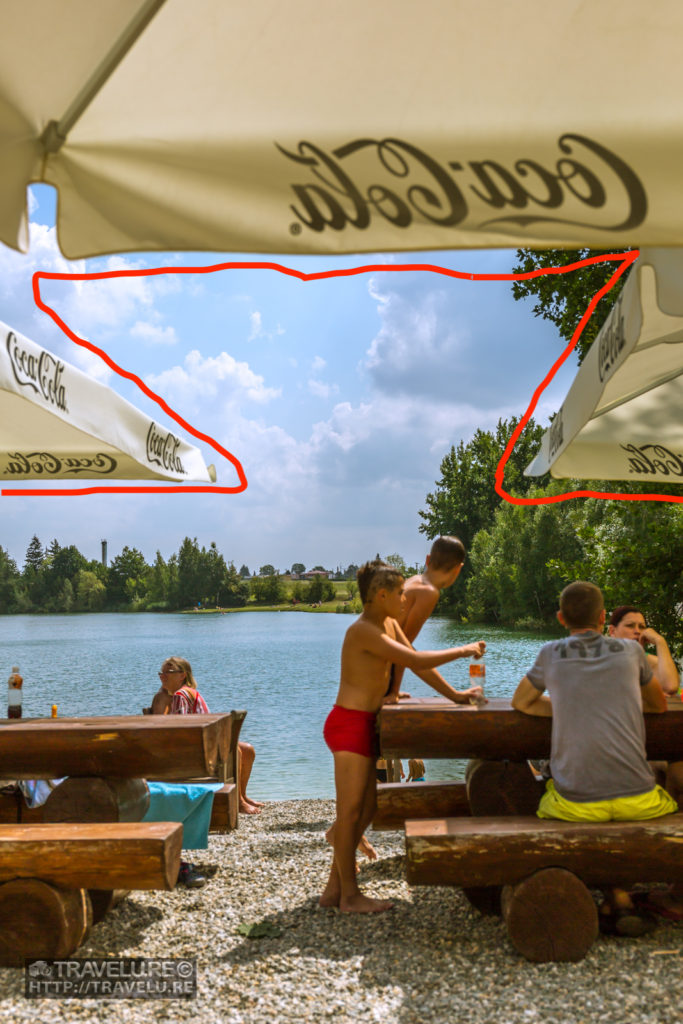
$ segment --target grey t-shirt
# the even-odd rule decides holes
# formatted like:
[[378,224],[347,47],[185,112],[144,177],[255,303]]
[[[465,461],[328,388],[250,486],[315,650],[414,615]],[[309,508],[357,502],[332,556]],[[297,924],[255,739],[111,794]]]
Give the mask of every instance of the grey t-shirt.
[[635,640],[606,637],[592,629],[544,645],[526,678],[540,691],[547,690],[552,703],[551,769],[556,788],[560,795],[574,802],[589,802],[643,794],[654,789],[655,779],[646,759],[644,723],[640,688],[648,683],[653,675],[641,646]]

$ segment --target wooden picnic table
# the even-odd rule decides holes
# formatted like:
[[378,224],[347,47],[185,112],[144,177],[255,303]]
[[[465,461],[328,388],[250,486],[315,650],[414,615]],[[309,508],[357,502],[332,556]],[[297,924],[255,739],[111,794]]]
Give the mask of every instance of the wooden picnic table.
[[0,719],[0,777],[16,779],[46,779],[64,776],[126,778],[148,778],[164,781],[181,781],[194,778],[222,777],[231,757],[233,723],[230,715],[207,714],[194,716],[123,716],[33,719]]
[[[386,758],[447,758],[521,761],[550,757],[551,719],[531,716],[514,710],[508,700],[494,699],[482,707],[455,704],[440,697],[421,697],[403,700],[396,704],[383,707],[379,717],[381,754]],[[683,760],[683,702],[678,698],[668,700],[668,711],[663,714],[645,714],[647,754],[651,760],[670,761]]]

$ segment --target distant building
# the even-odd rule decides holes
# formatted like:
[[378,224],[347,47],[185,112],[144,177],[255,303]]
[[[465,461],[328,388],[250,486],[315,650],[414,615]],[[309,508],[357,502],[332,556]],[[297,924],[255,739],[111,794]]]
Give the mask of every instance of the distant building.
[[310,570],[303,573],[300,578],[309,580],[319,578],[329,579],[332,571],[324,570]]

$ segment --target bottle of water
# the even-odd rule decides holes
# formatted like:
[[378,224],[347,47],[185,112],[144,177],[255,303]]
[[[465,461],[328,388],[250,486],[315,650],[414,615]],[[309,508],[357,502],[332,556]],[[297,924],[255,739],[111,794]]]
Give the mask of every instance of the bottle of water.
[[19,673],[19,666],[13,666],[11,674],[8,680],[8,719],[16,719],[22,717],[22,689],[23,679]]
[[[481,686],[483,692],[486,672],[483,658],[478,660],[474,659],[470,660],[469,670],[470,686]],[[482,706],[487,702],[482,691],[482,695],[470,695],[469,699],[469,703],[478,707]]]

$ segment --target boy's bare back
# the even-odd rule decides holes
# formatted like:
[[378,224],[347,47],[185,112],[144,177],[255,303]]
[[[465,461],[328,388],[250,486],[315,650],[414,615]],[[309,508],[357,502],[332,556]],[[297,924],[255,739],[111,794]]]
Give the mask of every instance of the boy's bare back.
[[403,613],[398,622],[406,636],[411,642],[415,640],[422,627],[434,610],[439,599],[440,591],[438,587],[422,575],[417,575],[407,579],[404,588],[405,604]]

